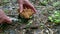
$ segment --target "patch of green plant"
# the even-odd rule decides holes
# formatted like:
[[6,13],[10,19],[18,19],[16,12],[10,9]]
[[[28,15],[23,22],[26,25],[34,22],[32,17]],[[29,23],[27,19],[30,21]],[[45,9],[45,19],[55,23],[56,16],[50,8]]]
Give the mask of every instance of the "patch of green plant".
[[60,11],[59,10],[55,11],[54,9],[54,13],[50,16],[48,18],[51,22],[59,24],[57,23],[60,23]]
[[60,1],[56,1],[58,2],[54,2],[53,5],[55,7],[60,6]]
[[2,2],[9,2],[9,0],[2,0]]

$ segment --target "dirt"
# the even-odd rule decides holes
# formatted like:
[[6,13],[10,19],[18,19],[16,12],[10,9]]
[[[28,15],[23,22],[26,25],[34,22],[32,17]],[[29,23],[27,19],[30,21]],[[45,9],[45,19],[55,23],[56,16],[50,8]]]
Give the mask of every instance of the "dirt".
[[[2,27],[1,25],[0,30],[1,33],[0,34],[60,34],[60,27],[59,27],[60,25],[57,26],[55,24],[50,22],[50,21],[48,21],[48,17],[49,15],[53,14],[53,10],[59,10],[60,8],[59,8],[60,6],[57,7],[55,7],[51,5],[53,4],[53,2],[57,2],[57,1],[60,1],[60,0],[48,0],[48,3],[47,4],[41,4],[41,2],[43,2],[44,0],[31,0],[32,4],[35,6],[36,9],[37,9],[37,11],[36,14],[33,15],[34,16],[33,19],[31,19],[34,22],[28,26],[27,28],[25,23],[22,24],[20,22],[14,22],[13,23],[9,25],[9,24],[4,24],[3,26],[5,27]],[[18,8],[18,4],[15,1],[16,5],[15,4],[12,6],[9,9],[8,8],[9,6],[7,6],[7,5],[9,5],[9,3],[7,5],[5,5],[3,7],[1,7],[2,9],[8,9],[7,11],[11,11],[11,12],[6,13],[8,16],[17,18],[18,15],[17,14],[18,14],[16,9]],[[49,12],[49,11],[51,11]],[[15,6],[14,5],[15,5]],[[6,6],[7,6],[7,7]],[[14,6],[14,7],[13,6]],[[10,10],[11,9],[11,10]]]

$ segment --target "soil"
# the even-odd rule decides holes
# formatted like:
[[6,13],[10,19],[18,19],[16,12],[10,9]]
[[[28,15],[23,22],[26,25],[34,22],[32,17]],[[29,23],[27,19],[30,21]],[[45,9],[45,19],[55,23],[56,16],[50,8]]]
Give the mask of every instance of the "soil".
[[[14,22],[12,24],[1,24],[1,26],[0,26],[0,34],[60,34],[60,27],[59,27],[60,25],[57,25],[57,26],[54,23],[52,23],[50,21],[48,21],[48,17],[50,14],[53,14],[53,10],[59,10],[60,9],[59,7],[60,7],[60,6],[57,6],[57,7],[53,6],[53,4],[54,2],[60,1],[60,0],[49,0],[47,1],[48,3],[44,3],[43,5],[41,2],[43,2],[44,0],[31,0],[32,4],[35,6],[36,9],[37,9],[37,11],[36,14],[33,15],[33,19],[30,20],[33,21],[32,24],[29,25],[27,28],[26,25],[28,25],[26,23],[23,23],[22,24],[20,22]],[[9,3],[1,7],[4,10],[4,9],[8,9],[7,11],[9,11],[8,13],[6,13],[8,16],[10,16],[10,17],[18,18],[18,13],[16,9],[18,8],[18,4],[16,2],[14,2],[14,5],[12,5],[9,9],[8,8],[9,6],[7,6]],[[10,10],[10,9],[12,9]],[[10,12],[10,11],[12,11]],[[49,11],[51,11],[49,12]],[[15,4],[16,3],[16,4]],[[14,5],[15,5],[15,6]],[[7,7],[6,6],[7,6]],[[14,6],[14,7],[13,6]]]

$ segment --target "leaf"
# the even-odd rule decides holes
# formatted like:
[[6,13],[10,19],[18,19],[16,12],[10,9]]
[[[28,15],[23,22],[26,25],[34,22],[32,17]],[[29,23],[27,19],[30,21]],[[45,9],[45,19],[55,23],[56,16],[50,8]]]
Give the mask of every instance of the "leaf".
[[55,20],[55,23],[59,23],[60,22],[59,18],[58,20]]
[[49,16],[49,18],[48,16],[49,20],[52,20],[52,17]]

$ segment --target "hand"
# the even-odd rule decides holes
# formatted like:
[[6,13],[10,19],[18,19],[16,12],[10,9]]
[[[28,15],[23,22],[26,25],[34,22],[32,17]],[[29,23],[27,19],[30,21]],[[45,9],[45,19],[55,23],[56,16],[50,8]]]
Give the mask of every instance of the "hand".
[[9,24],[13,21],[11,20],[10,19],[10,18],[4,14],[6,13],[2,12],[4,11],[0,9],[0,24],[3,23],[9,23]]
[[36,10],[32,4],[27,0],[18,0],[19,6],[20,10],[19,8],[21,14],[21,12],[22,12],[24,8],[28,8],[32,9],[36,14]]

